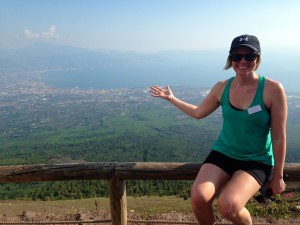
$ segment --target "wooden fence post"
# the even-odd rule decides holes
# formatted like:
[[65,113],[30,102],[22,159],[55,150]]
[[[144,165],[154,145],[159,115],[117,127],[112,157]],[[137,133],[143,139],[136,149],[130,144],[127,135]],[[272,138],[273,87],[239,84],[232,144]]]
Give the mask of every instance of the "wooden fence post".
[[127,207],[126,190],[125,181],[119,179],[114,176],[110,178],[109,183],[109,191],[110,201],[111,215],[112,225],[127,225]]

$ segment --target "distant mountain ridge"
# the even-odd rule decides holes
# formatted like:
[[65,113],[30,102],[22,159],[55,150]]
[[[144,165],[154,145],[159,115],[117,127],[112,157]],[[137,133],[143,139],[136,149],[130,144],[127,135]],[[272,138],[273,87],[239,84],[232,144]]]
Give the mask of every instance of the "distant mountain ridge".
[[[234,75],[233,70],[225,71],[223,70],[228,54],[228,49],[214,50],[209,50],[188,51],[184,50],[172,51],[164,51],[156,53],[140,53],[132,51],[124,52],[113,50],[92,50],[63,45],[54,44],[43,42],[37,42],[29,46],[18,49],[0,49],[0,69],[43,70],[64,69],[75,68],[99,70],[99,74],[107,79],[107,82],[114,82],[114,80],[109,80],[111,72],[115,74],[115,79],[122,76],[126,76],[130,81],[126,83],[135,82],[136,78],[148,80],[143,85],[153,84],[193,86],[205,86],[210,87],[220,80],[226,79]],[[258,73],[283,83],[284,87],[289,91],[300,92],[298,85],[300,81],[300,69],[297,65],[300,57],[300,53],[296,51],[291,51],[283,49],[274,49],[262,53],[262,63],[259,68]]]
[[[123,52],[112,50],[92,50],[62,45],[51,44],[51,43],[38,42],[29,46],[18,49],[0,49],[0,65],[2,68],[17,67],[24,69],[29,69],[45,67],[51,68],[52,67],[62,67],[76,66],[97,67],[105,65],[108,63],[118,65],[130,64],[138,66],[148,64],[177,63],[178,61],[191,63],[195,62],[200,63],[205,52],[206,56],[208,52],[196,51],[167,51],[159,53],[147,54],[139,53],[131,51],[129,52]],[[17,62],[21,64],[14,64]]]
[[[222,54],[216,54],[215,52],[203,51],[166,51],[158,53],[146,54],[134,52],[122,52],[111,50],[96,50],[98,51],[40,42],[24,48],[7,50],[0,50],[0,69],[7,69],[38,70],[50,70],[75,68],[86,69],[88,73],[92,70],[104,79],[106,83],[123,82],[124,88],[129,87],[148,86],[153,84],[195,86],[195,84],[202,86],[211,86],[216,80],[217,76],[220,80],[223,75],[221,68],[223,63]],[[213,65],[219,61],[220,66]],[[59,76],[65,76],[61,72]]]

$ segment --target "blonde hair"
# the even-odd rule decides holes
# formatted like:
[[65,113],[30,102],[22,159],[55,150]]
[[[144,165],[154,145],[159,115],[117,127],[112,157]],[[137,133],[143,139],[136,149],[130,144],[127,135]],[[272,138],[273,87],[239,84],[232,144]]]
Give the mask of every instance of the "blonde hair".
[[[224,66],[224,70],[227,70],[231,68],[232,66],[232,60],[230,59],[230,55],[228,55],[225,67]],[[255,66],[254,70],[257,70],[261,62],[261,57],[260,53],[257,57],[256,62],[257,60],[256,67]]]

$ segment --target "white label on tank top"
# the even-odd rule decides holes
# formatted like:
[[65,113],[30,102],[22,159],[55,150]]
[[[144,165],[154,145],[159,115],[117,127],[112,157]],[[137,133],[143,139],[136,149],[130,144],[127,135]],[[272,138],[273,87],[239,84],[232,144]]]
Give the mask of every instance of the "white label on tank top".
[[260,105],[256,105],[247,109],[248,113],[249,114],[253,114],[258,112],[262,110],[261,106]]

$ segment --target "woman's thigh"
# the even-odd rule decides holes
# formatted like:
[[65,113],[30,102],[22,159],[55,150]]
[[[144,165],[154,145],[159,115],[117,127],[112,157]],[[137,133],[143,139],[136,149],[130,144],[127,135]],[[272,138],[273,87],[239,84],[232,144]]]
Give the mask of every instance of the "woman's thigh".
[[261,186],[260,185],[256,179],[248,173],[244,171],[239,170],[234,173],[232,177],[225,187],[220,196],[218,202],[220,208],[220,205],[228,209],[233,207],[234,209],[238,211],[242,209],[253,195],[258,191]]
[[213,200],[215,196],[222,188],[229,181],[230,177],[228,174],[217,166],[213,164],[208,163],[204,163],[201,167],[199,172],[193,184],[192,191],[192,198],[199,198],[206,201],[206,202],[211,201]]

